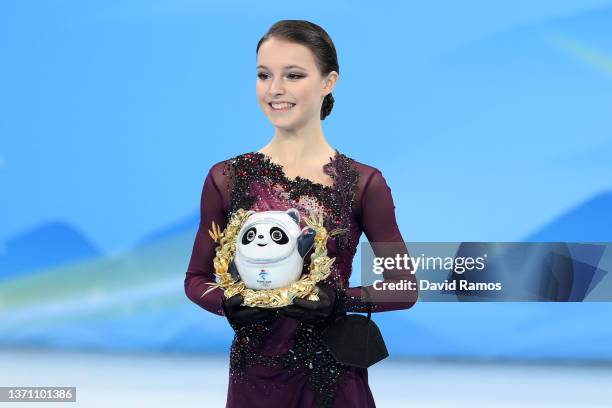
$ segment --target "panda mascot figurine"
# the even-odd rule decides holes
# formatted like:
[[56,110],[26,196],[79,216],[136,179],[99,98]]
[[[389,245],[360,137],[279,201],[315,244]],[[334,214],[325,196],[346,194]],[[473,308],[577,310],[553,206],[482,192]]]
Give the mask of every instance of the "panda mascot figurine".
[[297,209],[292,208],[285,211],[269,211],[255,212],[246,219],[237,236],[235,257],[229,266],[229,271],[235,281],[241,279],[247,288],[255,290],[272,289],[287,287],[299,279],[302,273],[305,255],[309,252],[313,245],[316,232],[313,228],[307,227],[299,229],[300,215]]

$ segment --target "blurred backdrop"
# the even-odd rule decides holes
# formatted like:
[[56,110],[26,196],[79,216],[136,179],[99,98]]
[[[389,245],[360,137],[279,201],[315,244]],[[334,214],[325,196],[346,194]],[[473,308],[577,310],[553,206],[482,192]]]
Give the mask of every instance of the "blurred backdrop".
[[[0,349],[28,349],[227,354],[233,333],[225,320],[192,304],[184,294],[183,281],[199,220],[200,189],[212,163],[264,146],[275,132],[255,101],[256,43],[271,24],[280,19],[307,19],[324,27],[336,44],[340,66],[333,113],[323,123],[328,141],[346,155],[382,170],[391,188],[401,231],[406,241],[612,241],[612,1],[590,0],[419,2],[311,1],[307,3],[174,0],[40,1],[26,0],[0,4],[0,332]],[[375,315],[393,357],[612,363],[611,303],[540,304],[532,303],[422,303],[409,310]]]

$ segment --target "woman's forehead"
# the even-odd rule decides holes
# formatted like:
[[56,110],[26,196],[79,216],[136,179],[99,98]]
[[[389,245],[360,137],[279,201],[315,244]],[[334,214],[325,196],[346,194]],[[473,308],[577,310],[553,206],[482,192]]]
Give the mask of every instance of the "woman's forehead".
[[313,53],[305,46],[295,43],[272,38],[262,43],[258,52],[257,59],[258,66],[262,66],[267,69],[284,69],[296,65],[303,67],[305,69],[311,69],[315,66]]

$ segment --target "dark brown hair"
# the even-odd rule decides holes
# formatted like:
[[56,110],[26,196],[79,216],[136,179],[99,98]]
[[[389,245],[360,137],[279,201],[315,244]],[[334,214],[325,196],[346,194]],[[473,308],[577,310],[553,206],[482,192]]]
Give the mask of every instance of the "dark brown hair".
[[[316,64],[322,76],[324,76],[335,70],[339,74],[339,68],[335,46],[327,32],[319,26],[311,22],[303,20],[281,20],[272,25],[263,37],[259,40],[256,50],[256,55],[262,43],[272,37],[300,44],[309,48],[314,55]],[[320,118],[322,121],[330,114],[334,104],[334,99],[331,92],[324,98],[321,109]]]

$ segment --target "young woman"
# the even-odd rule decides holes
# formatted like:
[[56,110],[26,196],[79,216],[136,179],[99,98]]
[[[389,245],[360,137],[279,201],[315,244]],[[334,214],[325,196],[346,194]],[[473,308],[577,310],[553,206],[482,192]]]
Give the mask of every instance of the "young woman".
[[[375,407],[369,386],[367,369],[339,363],[321,340],[320,333],[335,317],[351,312],[377,312],[409,308],[416,302],[416,293],[393,300],[377,301],[372,287],[347,287],[360,234],[365,233],[369,241],[404,243],[397,226],[391,191],[379,169],[353,160],[329,145],[323,133],[321,123],[331,112],[334,104],[332,92],[340,73],[335,48],[328,34],[318,25],[303,20],[283,20],[274,24],[257,44],[257,96],[260,106],[275,128],[273,139],[260,150],[242,154],[214,164],[205,179],[201,200],[201,220],[185,280],[186,295],[194,302],[210,312],[226,317],[235,333],[230,352],[230,374],[226,407]],[[292,305],[276,310],[241,306],[243,298],[239,295],[226,300],[221,289],[215,289],[205,296],[200,296],[215,279],[213,264],[216,245],[208,233],[213,221],[224,229],[231,214],[239,208],[258,211],[298,209],[303,218],[313,208],[323,211],[326,229],[346,228],[348,233],[332,237],[327,243],[328,255],[336,258],[330,277],[319,285],[319,301],[296,299]],[[384,274],[385,280],[415,280],[414,276],[404,271],[391,271]],[[370,298],[361,298],[366,290]]]

